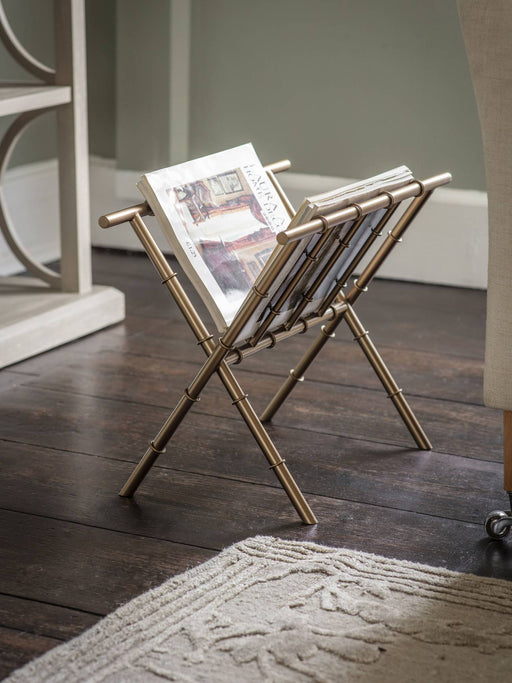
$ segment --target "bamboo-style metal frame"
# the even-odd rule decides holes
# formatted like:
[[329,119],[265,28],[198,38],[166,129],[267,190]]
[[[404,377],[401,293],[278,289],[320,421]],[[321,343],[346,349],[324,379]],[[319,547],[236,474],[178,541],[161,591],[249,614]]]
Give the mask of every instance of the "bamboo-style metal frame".
[[[200,394],[214,373],[218,374],[232,401],[240,413],[303,522],[314,525],[317,520],[262,423],[271,419],[298,382],[303,381],[305,372],[342,321],[346,322],[419,448],[423,450],[431,449],[430,442],[353,308],[355,302],[368,286],[382,264],[436,188],[452,181],[449,172],[422,181],[414,180],[399,189],[383,192],[375,197],[286,230],[277,235],[277,246],[229,327],[217,340],[208,330],[143,221],[143,217],[152,213],[146,202],[101,217],[99,223],[102,228],[109,228],[129,221],[164,284],[168,289],[206,355],[207,359],[158,433],[120,492],[120,496],[131,497],[153,465],[194,403],[200,400]],[[269,348],[298,333],[303,333],[321,323],[320,333],[282,385],[259,419],[230,367],[264,348]],[[291,259],[296,262],[299,252],[306,257],[298,270],[281,284],[281,294],[259,326],[247,339],[240,343],[239,336],[288,266]],[[385,210],[376,227],[370,231],[340,278],[334,266],[342,252],[350,246],[349,241],[362,225],[366,215]],[[319,270],[305,294],[297,289],[307,270],[315,264],[322,246],[337,236],[335,229],[344,224],[347,228],[333,257],[331,249],[329,260],[320,262]],[[405,200],[411,201],[346,294],[341,293],[349,278]],[[264,168],[292,216],[293,210],[274,174],[289,169],[290,161],[280,161]],[[287,320],[276,328],[273,323],[282,306],[294,292],[300,293],[300,302],[287,315]],[[302,318],[302,312],[324,280],[329,284],[328,293],[322,299],[314,312]]]

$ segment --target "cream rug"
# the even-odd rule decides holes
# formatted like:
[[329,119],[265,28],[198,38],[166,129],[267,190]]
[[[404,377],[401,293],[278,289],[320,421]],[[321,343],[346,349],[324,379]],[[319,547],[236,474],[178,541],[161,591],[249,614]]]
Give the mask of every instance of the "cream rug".
[[512,681],[512,584],[351,551],[258,536],[232,546],[213,559],[132,600],[79,637],[55,649],[9,676],[9,683],[75,682],[160,683],[164,681],[249,683],[256,680],[277,683],[354,681],[399,683],[484,681],[488,683]]

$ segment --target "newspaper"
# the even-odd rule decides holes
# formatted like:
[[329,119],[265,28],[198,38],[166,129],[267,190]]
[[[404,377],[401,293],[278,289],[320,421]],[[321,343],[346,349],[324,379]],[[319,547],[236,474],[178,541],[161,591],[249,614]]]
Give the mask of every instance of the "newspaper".
[[222,332],[228,327],[276,245],[276,234],[286,228],[290,221],[290,216],[259,161],[252,145],[248,144],[143,175],[137,185],[152,209],[181,266],[205,303],[218,330]]

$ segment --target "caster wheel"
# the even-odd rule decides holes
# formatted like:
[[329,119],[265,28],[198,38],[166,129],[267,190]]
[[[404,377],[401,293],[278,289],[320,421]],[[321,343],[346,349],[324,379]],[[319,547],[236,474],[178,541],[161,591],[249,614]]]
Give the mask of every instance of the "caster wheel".
[[510,514],[503,511],[496,510],[490,513],[487,517],[485,523],[485,529],[489,537],[498,540],[502,539],[508,535],[510,530],[510,525],[506,526],[500,523],[506,520],[510,523],[511,519]]

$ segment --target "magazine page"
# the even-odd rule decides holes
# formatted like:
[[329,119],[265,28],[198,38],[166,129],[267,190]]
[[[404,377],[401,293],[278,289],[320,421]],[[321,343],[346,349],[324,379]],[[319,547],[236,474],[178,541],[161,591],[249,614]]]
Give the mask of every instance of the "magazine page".
[[247,144],[228,150],[146,174],[140,180],[138,187],[150,205],[180,264],[204,300],[219,331],[223,332],[231,322],[276,245],[276,234],[286,228],[290,221],[289,214],[266,174],[251,144]]

